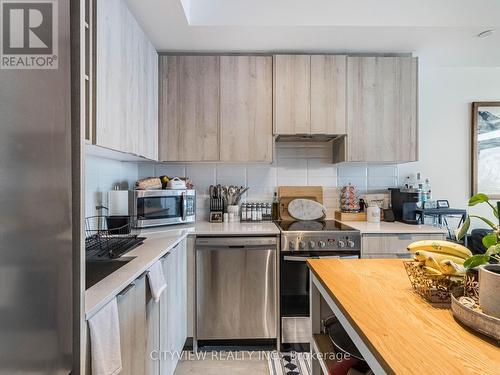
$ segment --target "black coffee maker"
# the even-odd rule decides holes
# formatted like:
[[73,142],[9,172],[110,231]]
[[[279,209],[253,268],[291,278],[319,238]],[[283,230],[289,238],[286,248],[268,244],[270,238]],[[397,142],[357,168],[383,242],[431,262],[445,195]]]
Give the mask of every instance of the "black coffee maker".
[[394,215],[395,220],[403,222],[409,224],[418,224],[416,210],[418,209],[417,205],[420,201],[421,194],[421,190],[412,188],[411,189],[405,188],[389,188],[391,195],[391,204]]

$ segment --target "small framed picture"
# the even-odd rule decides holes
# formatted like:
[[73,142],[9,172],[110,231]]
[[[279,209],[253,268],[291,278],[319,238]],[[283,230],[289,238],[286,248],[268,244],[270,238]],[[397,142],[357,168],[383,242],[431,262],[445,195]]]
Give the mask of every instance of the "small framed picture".
[[436,205],[437,203],[437,208],[449,208],[449,201],[447,200],[437,200]]
[[221,211],[212,211],[210,212],[210,216],[209,218],[210,222],[223,222],[223,212]]

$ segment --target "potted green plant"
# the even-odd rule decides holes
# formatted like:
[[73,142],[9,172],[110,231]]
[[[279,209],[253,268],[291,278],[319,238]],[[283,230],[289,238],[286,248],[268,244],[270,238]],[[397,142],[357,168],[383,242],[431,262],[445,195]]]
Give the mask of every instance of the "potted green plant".
[[[487,250],[485,254],[476,254],[469,258],[463,263],[467,271],[466,280],[466,292],[473,277],[469,276],[479,269],[479,303],[484,313],[500,318],[500,230],[499,226],[488,219],[477,215],[468,215],[462,226],[457,231],[456,236],[458,240],[462,239],[466,234],[470,228],[471,218],[476,218],[481,220],[491,228],[493,231],[482,238],[482,242]],[[499,219],[499,209],[495,205],[491,203],[489,198],[486,194],[478,193],[469,199],[468,205],[473,206],[483,203],[488,204],[491,208],[495,217]]]

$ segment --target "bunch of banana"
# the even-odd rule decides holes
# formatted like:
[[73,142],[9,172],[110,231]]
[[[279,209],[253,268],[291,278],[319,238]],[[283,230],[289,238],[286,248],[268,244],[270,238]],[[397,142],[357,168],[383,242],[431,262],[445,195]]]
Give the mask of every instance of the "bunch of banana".
[[433,275],[442,275],[463,276],[465,273],[465,269],[463,266],[464,261],[473,255],[472,254],[469,249],[459,244],[451,242],[438,240],[425,240],[412,243],[408,247],[408,251],[414,253],[415,260],[419,262],[424,272]]

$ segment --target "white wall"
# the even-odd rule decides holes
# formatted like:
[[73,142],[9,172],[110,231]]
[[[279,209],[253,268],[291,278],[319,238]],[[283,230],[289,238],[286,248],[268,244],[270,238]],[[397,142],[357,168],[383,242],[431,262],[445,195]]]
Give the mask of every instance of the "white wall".
[[[419,171],[425,176],[430,177],[433,190],[433,199],[448,199],[453,207],[466,207],[468,198],[471,194],[470,186],[471,176],[471,103],[475,101],[500,101],[500,66],[496,67],[461,68],[453,67],[421,67],[419,74],[420,142],[420,160],[415,163],[404,164],[399,166],[399,174],[402,178],[407,175]],[[487,215],[494,219],[488,208],[476,208],[470,211]]]

